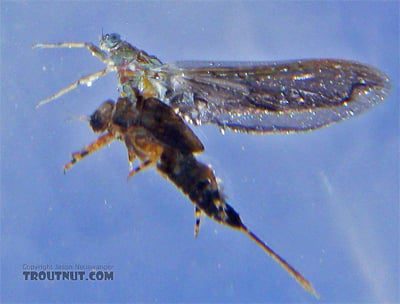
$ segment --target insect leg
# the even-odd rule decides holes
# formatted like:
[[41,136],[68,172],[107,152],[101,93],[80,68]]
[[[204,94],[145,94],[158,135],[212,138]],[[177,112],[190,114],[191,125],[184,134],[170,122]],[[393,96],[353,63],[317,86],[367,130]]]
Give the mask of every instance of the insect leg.
[[128,150],[128,156],[129,170],[132,171],[133,169],[133,164],[136,158],[136,153],[135,155],[134,151],[130,150]]
[[147,167],[152,166],[156,164],[156,161],[150,159],[146,159],[148,160],[143,161],[139,166],[135,168],[130,171],[127,178],[129,179],[133,177],[136,174],[142,170],[146,169]]
[[109,73],[112,70],[107,67],[108,68],[106,68],[102,70],[85,76],[72,83],[68,86],[60,90],[56,93],[49,97],[39,102],[36,107],[37,108],[54,100],[73,90],[79,86],[80,85],[85,85],[89,86],[95,81]]
[[124,138],[125,145],[127,149],[128,155],[129,171],[131,171],[134,169],[133,164],[136,159],[137,155],[137,153],[130,137],[126,135]]
[[115,136],[111,133],[106,133],[98,138],[97,140],[88,145],[80,151],[72,153],[72,160],[64,166],[64,173],[68,170],[76,163],[81,160],[86,156],[91,154],[97,151],[106,145],[112,142],[115,138]]
[[195,218],[194,235],[196,239],[198,235],[199,234],[201,219],[202,212],[201,211],[196,205],[195,208]]
[[75,43],[77,42],[65,42],[63,43],[52,43],[50,44],[40,43],[33,45],[33,48],[86,48],[92,55],[93,56],[97,58],[104,63],[108,65],[109,61],[107,57],[107,54],[98,47],[95,45],[91,43],[81,42]]

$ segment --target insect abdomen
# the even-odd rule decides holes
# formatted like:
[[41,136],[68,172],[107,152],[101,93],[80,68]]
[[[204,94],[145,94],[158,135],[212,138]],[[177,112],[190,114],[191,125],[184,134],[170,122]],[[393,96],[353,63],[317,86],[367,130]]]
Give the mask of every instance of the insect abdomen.
[[219,187],[212,169],[208,166],[200,162],[191,154],[185,154],[175,149],[170,149],[165,149],[157,166],[158,170],[168,177],[178,188],[182,190],[199,209],[218,222],[228,225],[234,228],[241,228],[243,225],[238,213],[230,206],[225,201],[222,193]]

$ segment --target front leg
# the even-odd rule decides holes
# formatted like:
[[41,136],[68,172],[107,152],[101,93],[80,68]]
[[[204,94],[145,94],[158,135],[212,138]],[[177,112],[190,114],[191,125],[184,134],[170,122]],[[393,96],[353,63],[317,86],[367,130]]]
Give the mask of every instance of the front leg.
[[80,85],[84,85],[91,86],[93,82],[104,76],[110,72],[112,70],[111,69],[107,67],[97,72],[92,73],[88,75],[84,76],[77,80],[72,83],[66,87],[60,90],[51,96],[47,98],[42,100],[37,104],[36,108],[38,108],[54,100],[75,89]]
[[111,133],[106,133],[98,138],[97,140],[88,145],[80,151],[72,153],[72,160],[64,166],[64,173],[72,167],[72,166],[85,157],[97,151],[113,141],[116,137]]
[[101,61],[107,65],[109,64],[109,60],[107,56],[107,54],[94,44],[86,42],[64,42],[62,43],[50,43],[48,44],[44,43],[40,43],[33,45],[33,48],[86,48],[91,54],[93,56],[97,58]]

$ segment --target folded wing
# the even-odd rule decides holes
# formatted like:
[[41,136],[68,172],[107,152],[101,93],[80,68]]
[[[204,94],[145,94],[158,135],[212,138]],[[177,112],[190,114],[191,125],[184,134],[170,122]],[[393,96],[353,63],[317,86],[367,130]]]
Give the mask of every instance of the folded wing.
[[341,60],[324,59],[322,60],[305,60],[269,63],[179,62],[164,66],[170,89],[167,93],[167,101],[176,112],[187,121],[194,124],[215,124],[223,128],[229,128],[239,132],[272,133],[287,133],[313,130],[356,115],[383,101],[390,88],[389,78],[377,69],[356,62]]

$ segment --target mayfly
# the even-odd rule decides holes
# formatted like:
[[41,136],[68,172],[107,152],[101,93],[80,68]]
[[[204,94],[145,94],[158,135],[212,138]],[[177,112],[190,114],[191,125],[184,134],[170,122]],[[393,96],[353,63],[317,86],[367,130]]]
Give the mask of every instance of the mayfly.
[[385,74],[369,66],[352,61],[331,59],[303,60],[284,62],[187,62],[165,63],[130,44],[114,33],[101,36],[100,47],[88,42],[74,43],[36,44],[34,48],[85,48],[105,64],[105,68],[81,78],[49,97],[39,102],[39,107],[73,90],[80,85],[88,85],[111,72],[117,72],[119,97],[116,103],[110,100],[106,101],[89,118],[92,130],[103,134],[97,140],[80,151],[72,154],[72,159],[63,169],[68,170],[78,161],[116,139],[123,141],[128,151],[128,159],[131,165],[137,157],[141,163],[128,174],[132,176],[144,168],[155,166],[161,174],[170,180],[188,196],[195,206],[195,236],[199,233],[200,215],[205,214],[218,222],[241,231],[254,241],[291,275],[304,289],[317,296],[316,292],[311,283],[244,225],[237,212],[227,203],[211,168],[196,160],[195,155],[203,151],[205,147],[183,121],[196,125],[214,124],[225,130],[260,134],[301,132],[320,128],[361,113],[384,100],[390,88],[389,79]]

